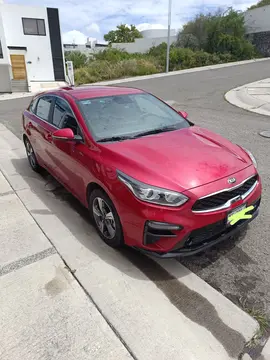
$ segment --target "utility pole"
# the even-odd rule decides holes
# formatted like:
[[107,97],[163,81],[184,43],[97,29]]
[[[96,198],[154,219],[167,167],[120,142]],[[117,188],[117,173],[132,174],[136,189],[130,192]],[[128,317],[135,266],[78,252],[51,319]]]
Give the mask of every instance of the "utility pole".
[[171,24],[171,16],[172,0],[169,0],[168,9],[168,30],[167,43],[167,47],[166,64],[166,73],[170,72],[169,71],[169,62],[170,46],[170,42]]

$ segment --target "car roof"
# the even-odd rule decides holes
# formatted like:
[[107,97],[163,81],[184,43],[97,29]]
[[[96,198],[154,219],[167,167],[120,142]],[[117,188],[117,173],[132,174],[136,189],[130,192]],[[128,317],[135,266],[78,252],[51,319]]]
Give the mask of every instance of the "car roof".
[[93,98],[97,97],[101,97],[117,95],[134,94],[143,93],[144,91],[139,89],[119,86],[120,87],[114,86],[106,86],[88,85],[90,86],[73,87],[69,87],[69,86],[49,91],[46,91],[46,94],[55,93],[57,92],[58,94],[63,93],[70,95],[77,100]]

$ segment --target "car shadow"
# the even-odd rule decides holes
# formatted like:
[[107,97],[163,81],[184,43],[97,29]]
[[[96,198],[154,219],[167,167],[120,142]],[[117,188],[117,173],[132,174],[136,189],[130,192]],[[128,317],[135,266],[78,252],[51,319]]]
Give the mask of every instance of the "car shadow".
[[[155,284],[159,290],[161,290],[171,303],[188,318],[209,330],[218,341],[223,345],[227,352],[231,357],[235,357],[245,344],[245,339],[240,333],[233,329],[223,322],[214,306],[202,295],[191,289],[179,280],[190,273],[189,269],[181,268],[178,272],[177,277],[174,276],[152,258],[130,248],[124,248],[120,250],[116,250],[109,247],[102,242],[89,219],[88,210],[75,198],[68,192],[50,175],[45,170],[40,174],[34,174],[30,168],[27,159],[13,159],[12,162],[16,170],[24,179],[29,187],[41,200],[45,205],[47,209],[31,209],[32,216],[38,215],[55,214],[74,236],[81,245],[96,255],[101,259],[112,266],[131,277],[145,281],[145,276]],[[229,251],[237,244],[234,240],[225,250],[223,245],[222,256],[224,252]],[[215,256],[212,261],[219,256],[219,251],[216,249]],[[192,261],[194,257],[184,262]],[[164,262],[171,261],[163,259]],[[215,249],[221,248],[221,245]],[[207,260],[204,265],[207,266]]]

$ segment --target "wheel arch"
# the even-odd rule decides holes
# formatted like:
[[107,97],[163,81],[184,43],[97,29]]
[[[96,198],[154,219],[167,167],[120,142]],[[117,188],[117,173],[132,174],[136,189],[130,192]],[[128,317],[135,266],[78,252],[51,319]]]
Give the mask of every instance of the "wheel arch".
[[96,182],[92,182],[87,185],[86,194],[86,198],[88,206],[89,204],[89,199],[91,194],[94,190],[98,189],[106,193],[106,195],[110,197],[106,190],[101,186],[97,183]]

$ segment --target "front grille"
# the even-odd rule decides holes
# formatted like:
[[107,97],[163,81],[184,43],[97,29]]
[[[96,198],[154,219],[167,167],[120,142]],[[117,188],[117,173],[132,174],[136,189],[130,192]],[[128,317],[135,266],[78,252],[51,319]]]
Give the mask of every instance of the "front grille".
[[226,222],[224,218],[223,220],[213,224],[204,227],[196,230],[192,231],[188,240],[185,245],[197,245],[203,243],[208,240],[222,233],[226,228]]
[[[206,243],[210,242],[223,235],[230,232],[241,225],[245,222],[247,222],[250,220],[242,220],[232,226],[227,226],[226,218],[222,220],[213,224],[208,225],[202,228],[197,229],[191,232],[188,239],[187,240],[184,247],[186,248],[190,248]],[[254,204],[253,202],[254,209],[251,211],[249,211],[249,214],[253,215],[257,210],[260,204],[261,199],[258,199]]]
[[256,182],[258,178],[258,176],[256,175],[249,179],[244,183],[240,186],[231,190],[224,191],[217,194],[213,195],[200,199],[196,201],[192,208],[193,211],[207,211],[221,207],[228,201],[238,196],[242,196],[246,194],[252,187]]

